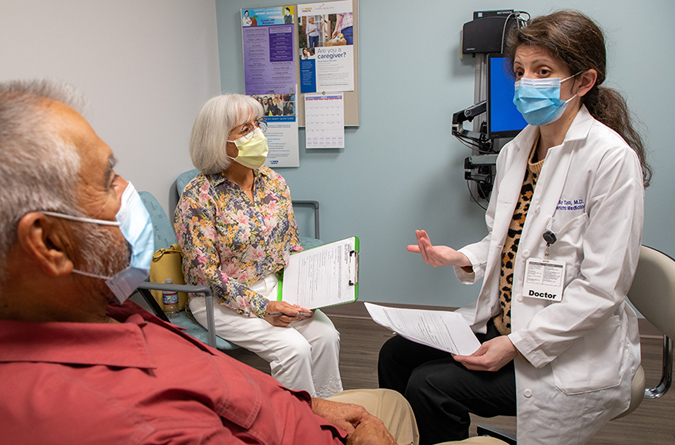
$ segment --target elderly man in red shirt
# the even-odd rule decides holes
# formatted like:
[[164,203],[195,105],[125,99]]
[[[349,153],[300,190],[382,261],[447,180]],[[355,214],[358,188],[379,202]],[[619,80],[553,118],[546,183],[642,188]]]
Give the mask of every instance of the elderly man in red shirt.
[[310,398],[306,392],[287,390],[271,378],[191,338],[125,299],[145,276],[152,250],[152,226],[134,188],[115,174],[113,153],[75,109],[73,89],[49,82],[11,82],[0,85],[0,209],[0,427],[3,442],[15,444],[78,443],[248,443],[281,444],[396,443],[390,431],[403,443],[415,443],[418,435],[411,410],[397,393],[380,391],[343,393],[337,399],[349,400],[364,396],[369,409],[391,408],[384,422],[358,405]]

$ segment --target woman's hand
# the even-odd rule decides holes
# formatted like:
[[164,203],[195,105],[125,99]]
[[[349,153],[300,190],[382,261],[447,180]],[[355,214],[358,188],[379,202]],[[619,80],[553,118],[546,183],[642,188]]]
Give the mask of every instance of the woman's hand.
[[475,371],[486,371],[493,372],[497,371],[516,357],[518,352],[508,336],[504,335],[492,339],[483,343],[476,352],[469,356],[454,355],[453,358],[458,362],[464,365],[467,369]]
[[407,246],[407,250],[411,252],[420,253],[426,263],[434,267],[443,266],[448,266],[471,267],[472,265],[468,258],[463,254],[447,246],[433,246],[427,233],[423,230],[418,230],[415,232],[417,240],[417,245],[411,245]]
[[[283,301],[270,301],[268,304],[266,309],[265,320],[274,326],[283,327],[288,327],[292,321],[303,320],[309,318],[313,315],[313,311],[308,310],[298,305],[292,305]],[[302,314],[311,314],[309,315],[300,315]]]

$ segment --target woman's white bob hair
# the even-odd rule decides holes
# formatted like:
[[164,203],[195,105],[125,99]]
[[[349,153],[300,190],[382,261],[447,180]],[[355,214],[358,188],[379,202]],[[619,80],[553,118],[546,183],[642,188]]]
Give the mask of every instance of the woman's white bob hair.
[[261,104],[250,96],[238,94],[224,94],[212,98],[206,102],[196,117],[192,130],[189,148],[191,159],[195,167],[204,174],[212,174],[221,172],[227,169],[232,160],[227,156],[226,147],[230,132],[236,127],[252,120],[263,118],[263,108]]

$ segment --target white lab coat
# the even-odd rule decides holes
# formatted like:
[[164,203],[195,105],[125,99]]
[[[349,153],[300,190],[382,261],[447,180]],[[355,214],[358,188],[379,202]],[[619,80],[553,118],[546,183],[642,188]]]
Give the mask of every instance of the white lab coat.
[[[631,380],[640,362],[639,340],[636,315],[625,300],[637,266],[643,222],[643,189],[641,168],[636,154],[617,133],[600,123],[582,106],[561,145],[549,149],[535,189],[520,241],[514,268],[511,341],[527,361],[520,357],[515,360],[517,400],[517,428],[519,444],[580,444],[586,442],[605,423],[629,407]],[[528,159],[538,128],[529,126],[502,150],[497,160],[497,177],[486,217],[489,233],[483,240],[459,250],[473,263],[473,274],[454,268],[458,278],[466,284],[485,278],[477,302],[460,310],[476,332],[484,332],[487,321],[499,311],[500,255],[520,192]],[[526,258],[544,258],[546,244],[542,237],[545,230],[552,230],[559,240],[550,247],[550,259],[566,262],[567,268],[562,303],[522,297]]]

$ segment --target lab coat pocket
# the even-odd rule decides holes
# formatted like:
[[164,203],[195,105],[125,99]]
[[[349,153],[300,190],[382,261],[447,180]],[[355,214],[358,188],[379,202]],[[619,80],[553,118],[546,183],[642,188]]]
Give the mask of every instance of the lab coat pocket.
[[607,320],[601,327],[579,339],[575,343],[551,363],[556,386],[566,394],[571,395],[618,386],[620,382],[620,369],[623,358],[622,336],[620,334],[620,316],[614,315]]
[[[557,240],[551,247],[551,258],[558,259],[564,258],[570,265],[570,260],[578,257],[582,253],[583,235],[586,230],[588,219],[587,214],[583,213],[571,219],[565,218],[569,215],[556,216],[551,226],[551,230],[555,233]],[[579,265],[575,262],[572,262],[573,265]]]

